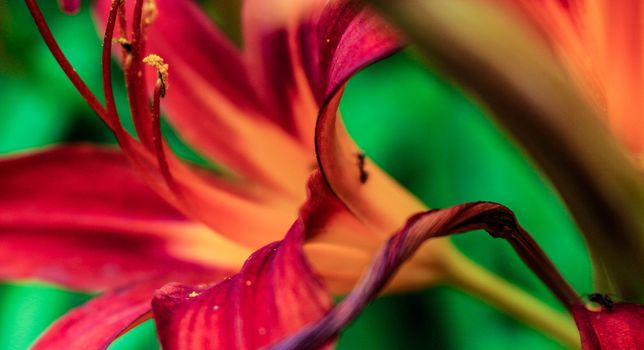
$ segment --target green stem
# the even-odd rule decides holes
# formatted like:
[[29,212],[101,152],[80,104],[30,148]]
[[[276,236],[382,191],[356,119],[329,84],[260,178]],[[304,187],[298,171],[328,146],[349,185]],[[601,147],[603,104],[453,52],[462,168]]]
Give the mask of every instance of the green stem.
[[454,249],[453,253],[445,254],[444,265],[447,277],[446,282],[475,296],[522,322],[539,330],[570,349],[580,349],[579,333],[571,317],[555,310],[534,297],[527,294],[522,290],[507,282],[473,262]]

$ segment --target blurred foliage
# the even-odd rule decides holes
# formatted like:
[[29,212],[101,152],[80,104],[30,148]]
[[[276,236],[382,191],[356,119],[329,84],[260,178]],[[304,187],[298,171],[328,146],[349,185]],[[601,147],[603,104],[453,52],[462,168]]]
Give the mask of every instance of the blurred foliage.
[[[498,201],[513,209],[521,222],[535,237],[573,286],[581,293],[591,292],[589,261],[579,234],[556,194],[525,157],[501,131],[493,125],[478,106],[463,93],[415,60],[412,53],[406,52],[395,56],[360,73],[349,83],[341,107],[348,129],[368,155],[432,207],[443,207],[467,201],[486,200]],[[62,142],[114,142],[112,136],[74,90],[45,47],[23,3],[19,1],[0,2],[0,104],[3,108],[0,118],[0,154]],[[378,299],[341,337],[339,349],[422,349],[429,348],[452,349],[559,349],[555,343],[469,296],[445,286],[430,290]],[[89,296],[35,283],[0,285],[0,349],[24,350],[51,322],[69,309],[87,300]],[[63,49],[73,64],[94,91],[100,91],[100,43],[86,5],[78,16],[68,17],[58,13],[55,2],[41,2],[46,16]],[[458,246],[470,257],[550,304],[560,308],[555,299],[525,267],[506,244],[481,233],[472,233],[454,238]],[[150,349],[155,342],[152,322],[121,338],[111,349]],[[192,161],[203,164],[203,160],[182,143],[171,128],[165,124],[164,130],[175,150]],[[119,110],[127,117],[126,99],[121,78],[115,75]]]

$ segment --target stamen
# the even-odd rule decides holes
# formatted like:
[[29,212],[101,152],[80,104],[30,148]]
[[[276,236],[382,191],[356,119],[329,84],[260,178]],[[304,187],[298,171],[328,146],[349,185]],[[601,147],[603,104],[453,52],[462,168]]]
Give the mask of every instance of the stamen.
[[120,37],[126,39],[124,40],[128,40],[127,25],[127,21],[125,5],[124,7],[122,4],[119,7],[118,17],[119,21],[119,29]]
[[146,0],[146,1],[143,5],[143,23],[146,27],[147,26],[153,23],[156,18],[158,14],[158,9],[155,0]]
[[158,84],[160,84],[160,97],[165,97],[166,91],[168,84],[168,70],[169,66],[164,61],[161,57],[155,54],[147,55],[143,60],[143,62],[157,69],[158,75]]
[[127,54],[131,53],[132,51],[132,44],[130,41],[123,37],[121,37],[116,39],[115,38],[114,42],[119,44],[125,52]]
[[145,35],[143,34],[144,26],[142,20],[143,5],[146,0],[136,0],[134,7],[131,40],[132,51],[126,58],[124,65],[128,96],[130,103],[130,109],[135,128],[140,139],[144,146],[149,149],[153,149],[152,134],[152,127],[149,122],[150,118],[148,106],[148,100],[149,96],[145,80],[145,71],[142,67],[142,57],[144,50]]
[[165,181],[169,188],[180,201],[184,201],[182,193],[171,172],[165,150],[160,124],[160,101],[165,95],[168,76],[168,65],[164,63],[163,59],[156,55],[149,55],[142,61],[156,68],[158,72],[158,76],[153,95],[151,110],[151,138],[153,149],[155,153],[160,171]]
[[72,66],[60,48],[55,39],[35,0],[26,0],[26,4],[37,27],[50,51],[66,75],[80,94],[99,117],[111,127],[110,121],[107,118],[107,111],[98,100]]
[[116,108],[112,85],[111,72],[111,44],[115,27],[117,14],[123,3],[123,0],[113,0],[107,21],[106,30],[104,34],[102,56],[102,75],[104,95],[107,107],[107,116],[113,124],[112,128],[115,132],[117,138],[120,138],[120,134],[117,130],[122,130],[121,126]]

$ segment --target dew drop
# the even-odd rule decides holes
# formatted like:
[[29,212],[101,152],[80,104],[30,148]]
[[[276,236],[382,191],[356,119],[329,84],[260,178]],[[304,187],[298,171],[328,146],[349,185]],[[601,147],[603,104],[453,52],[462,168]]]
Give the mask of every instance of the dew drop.
[[252,281],[248,280],[246,280],[245,283],[245,285],[249,287],[250,286],[252,285]]
[[214,311],[218,311],[220,307],[218,306],[220,305],[214,305],[213,307],[212,305],[212,310]]
[[262,327],[261,326],[258,330],[258,333],[261,335],[266,335],[267,331],[266,328]]

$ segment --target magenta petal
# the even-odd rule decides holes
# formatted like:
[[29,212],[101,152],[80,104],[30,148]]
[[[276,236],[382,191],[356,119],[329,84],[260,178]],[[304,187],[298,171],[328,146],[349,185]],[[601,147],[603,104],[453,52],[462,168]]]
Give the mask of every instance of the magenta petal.
[[152,305],[159,335],[162,345],[166,350],[179,349],[256,349],[267,345],[320,318],[332,304],[329,296],[315,277],[304,259],[301,246],[305,228],[303,220],[297,220],[283,241],[267,245],[252,255],[238,274],[215,285],[193,287],[185,285],[170,284],[157,292]]
[[639,349],[644,345],[644,306],[640,305],[625,303],[618,303],[608,307],[603,307],[601,311],[591,311],[580,305],[573,308],[573,314],[581,335],[582,347],[585,350],[623,350],[630,349],[634,350]]
[[[324,9],[318,23],[317,36],[319,60],[305,59],[307,63],[318,67],[319,71],[317,75],[320,79],[317,83],[316,95],[320,103],[330,98],[332,94],[342,86],[350,76],[360,69],[395,52],[401,48],[403,44],[399,33],[372,10],[360,1],[351,0],[341,1],[330,1]],[[315,67],[308,66],[308,72],[314,71]]]
[[116,150],[89,146],[70,146],[50,149],[43,152],[7,158],[0,161],[0,279],[35,278],[64,285],[69,288],[89,290],[112,288],[152,275],[188,271],[205,273],[211,270],[176,254],[175,244],[184,244],[190,237],[207,239],[208,235],[198,234],[192,224],[153,192],[134,174],[124,156]]

